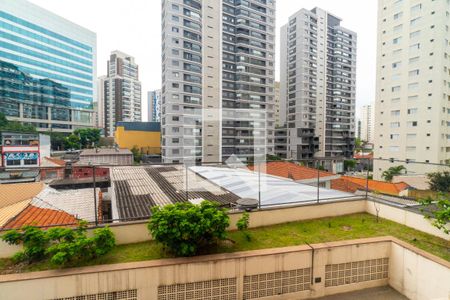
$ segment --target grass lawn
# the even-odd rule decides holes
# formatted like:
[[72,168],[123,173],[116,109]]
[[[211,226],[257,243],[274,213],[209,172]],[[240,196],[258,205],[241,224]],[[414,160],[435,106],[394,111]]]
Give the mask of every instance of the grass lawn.
[[[377,224],[375,216],[364,213],[343,216],[294,222],[271,226],[252,229],[249,230],[252,238],[250,242],[246,240],[242,233],[237,231],[229,232],[228,238],[235,241],[235,243],[225,243],[209,249],[201,254],[207,254],[271,248],[316,243],[372,237],[391,235],[450,262],[450,242],[385,219],[380,219]],[[167,258],[172,256],[163,251],[162,246],[153,241],[132,244],[120,245],[116,247],[108,254],[100,258],[84,263],[77,263],[76,266],[81,266],[101,264],[109,264]],[[35,271],[58,268],[48,262],[14,265],[10,259],[0,259],[0,274]]]

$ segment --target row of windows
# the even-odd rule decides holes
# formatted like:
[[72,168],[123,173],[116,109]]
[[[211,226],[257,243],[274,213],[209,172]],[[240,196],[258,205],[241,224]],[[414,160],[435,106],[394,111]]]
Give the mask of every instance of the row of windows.
[[0,37],[9,40],[31,47],[44,51],[48,53],[54,54],[63,58],[69,59],[75,62],[77,62],[87,66],[90,67],[92,66],[92,61],[86,60],[70,54],[43,45],[17,36],[13,35],[10,34],[0,30]]
[[84,57],[90,59],[92,59],[92,54],[88,53],[72,47],[66,45],[45,37],[26,30],[12,25],[8,23],[4,22],[0,20],[0,27],[19,34],[25,36],[46,44],[54,46],[59,48],[73,53]]
[[0,41],[0,48],[3,48],[27,55],[42,59],[43,60],[66,66],[72,68],[85,72],[92,74],[92,69],[87,67],[82,66],[57,58],[50,56],[25,48],[15,45],[2,41]]
[[92,48],[79,42],[49,30],[29,22],[9,14],[3,11],[0,11],[0,17],[1,17],[8,20],[23,26],[42,33],[72,45],[88,51],[92,53]]
[[83,74],[67,69],[59,67],[49,64],[31,59],[21,56],[6,52],[0,50],[0,57],[15,61],[15,62],[27,64],[53,71],[77,77],[81,79],[85,79],[91,81],[92,81],[92,76]]

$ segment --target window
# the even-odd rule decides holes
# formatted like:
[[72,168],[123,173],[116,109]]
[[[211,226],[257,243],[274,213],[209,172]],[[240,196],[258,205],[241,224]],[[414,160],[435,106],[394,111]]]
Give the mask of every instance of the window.
[[399,116],[400,116],[400,110],[392,110],[391,112],[391,116],[396,116],[394,117]]
[[393,44],[399,44],[401,40],[401,37],[398,37],[393,39]]
[[391,152],[398,152],[399,151],[399,147],[397,146],[390,146],[390,148],[389,148]]
[[410,39],[416,38],[420,36],[420,30],[416,31],[415,31],[411,33],[410,32],[409,38],[410,36]]
[[179,6],[174,4],[172,4],[172,10],[178,11],[179,10]]
[[420,11],[422,7],[422,4],[418,4],[411,7],[411,13],[416,13]]
[[394,14],[393,19],[396,20],[400,19],[403,15],[403,12],[399,12],[399,13]]
[[418,134],[407,134],[406,138],[407,136],[407,139],[411,139],[409,140],[414,139],[415,139],[417,135]]
[[414,77],[419,75],[419,69],[414,69],[416,70],[409,71],[409,77]]
[[393,31],[395,33],[397,33],[401,31],[403,27],[403,25],[401,24],[394,26]]
[[411,91],[418,91],[419,85],[419,83],[415,82],[417,83],[412,83],[408,84],[408,90]]
[[406,151],[415,151],[416,149],[416,147],[414,146],[407,146],[406,149]]
[[400,86],[396,86],[392,87],[392,92],[399,92],[401,88]]
[[411,108],[407,110],[407,111],[410,116],[412,114],[416,114],[418,110],[417,108]]
[[179,31],[180,30],[176,27],[172,27],[172,32],[174,32],[178,33]]
[[407,121],[407,126],[410,127],[417,127],[418,122],[416,121],[409,121],[408,123]]
[[409,59],[409,64],[411,64],[417,62],[418,62],[420,57],[418,56],[410,58]]
[[415,51],[420,49],[420,43],[417,43],[410,45],[409,49],[411,50],[409,51]]
[[391,122],[390,124],[390,128],[399,128],[400,126],[400,122]]
[[411,27],[417,25],[420,21],[421,17],[416,17],[418,18],[415,18],[410,21],[410,25]]
[[393,140],[398,140],[400,135],[398,134],[390,134],[390,139]]

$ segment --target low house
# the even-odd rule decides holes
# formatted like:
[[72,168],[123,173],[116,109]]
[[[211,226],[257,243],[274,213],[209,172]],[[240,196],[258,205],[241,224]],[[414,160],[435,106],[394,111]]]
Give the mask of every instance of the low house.
[[76,164],[80,166],[95,165],[133,165],[133,156],[132,152],[128,149],[124,148],[120,148],[106,149],[97,148],[95,149],[85,149],[80,153],[79,160]]
[[115,141],[120,148],[126,148],[131,150],[133,147],[137,147],[142,154],[151,155],[161,155],[161,129],[160,122],[125,122],[121,121],[116,123]]
[[288,178],[296,182],[311,185],[317,185],[317,182],[319,182],[319,186],[329,188],[331,187],[331,181],[340,178],[340,175],[334,174],[330,172],[324,171],[300,165],[296,163],[284,161],[276,161],[272,162],[268,162],[259,166],[249,166],[248,168],[251,170],[256,171],[260,170],[261,172],[266,173],[270,175],[279,177]]
[[404,191],[410,188],[410,186],[404,182],[400,182],[394,183],[375,180],[370,179],[346,176],[343,176],[340,178],[332,181],[331,188],[337,190],[354,193],[357,191],[366,191],[366,185],[369,192],[375,192],[388,195],[398,196],[402,196]]

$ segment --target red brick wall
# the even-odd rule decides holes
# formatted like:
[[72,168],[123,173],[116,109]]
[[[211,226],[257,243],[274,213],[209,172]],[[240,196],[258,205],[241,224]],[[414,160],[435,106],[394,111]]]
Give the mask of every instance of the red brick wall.
[[[65,170],[64,168],[45,168],[40,170],[40,174],[41,180],[52,179],[62,179],[64,178]],[[56,176],[53,174],[56,173]]]
[[[76,179],[93,177],[93,168],[85,167],[73,167],[72,172],[72,178]],[[96,177],[108,177],[109,175],[109,169],[107,168],[95,168],[95,173]]]

